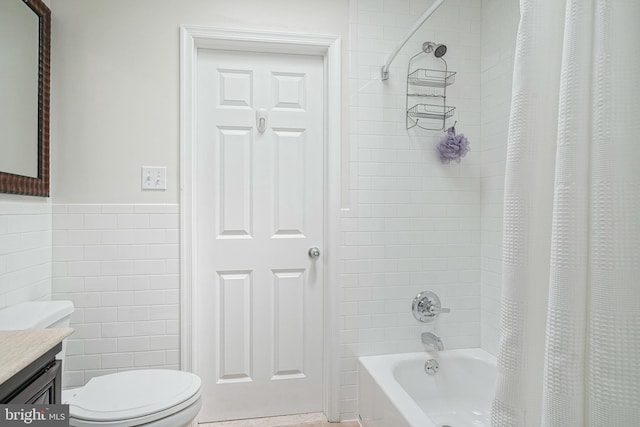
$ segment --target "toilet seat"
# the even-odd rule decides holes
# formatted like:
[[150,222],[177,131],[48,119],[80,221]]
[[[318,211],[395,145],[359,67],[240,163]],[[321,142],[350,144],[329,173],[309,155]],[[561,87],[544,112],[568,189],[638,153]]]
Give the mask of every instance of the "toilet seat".
[[172,370],[141,370],[137,371],[129,371],[92,378],[85,386],[77,390],[68,402],[72,426],[101,426],[120,427],[143,424],[164,418],[181,411],[196,403],[200,398],[199,392],[201,383],[200,378],[191,373]]

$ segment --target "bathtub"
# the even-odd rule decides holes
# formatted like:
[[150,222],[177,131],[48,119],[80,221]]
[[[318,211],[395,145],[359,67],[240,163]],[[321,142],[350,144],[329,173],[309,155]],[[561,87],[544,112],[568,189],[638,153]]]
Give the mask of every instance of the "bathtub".
[[[364,427],[489,427],[490,409],[496,377],[496,358],[481,349],[464,349],[438,352],[425,352],[364,357],[359,357],[359,414]],[[437,359],[440,369],[436,375],[427,375],[423,367],[428,359]]]

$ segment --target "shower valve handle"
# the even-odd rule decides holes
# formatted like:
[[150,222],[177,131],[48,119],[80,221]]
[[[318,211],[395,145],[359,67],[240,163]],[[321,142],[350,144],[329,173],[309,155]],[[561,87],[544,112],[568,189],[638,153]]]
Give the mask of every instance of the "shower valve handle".
[[425,323],[431,322],[435,320],[439,314],[451,312],[449,308],[443,308],[439,298],[436,294],[430,291],[422,291],[414,299],[412,303],[412,315],[419,321]]
[[437,307],[433,305],[428,305],[427,308],[428,311],[433,314],[450,313],[451,310],[448,308]]

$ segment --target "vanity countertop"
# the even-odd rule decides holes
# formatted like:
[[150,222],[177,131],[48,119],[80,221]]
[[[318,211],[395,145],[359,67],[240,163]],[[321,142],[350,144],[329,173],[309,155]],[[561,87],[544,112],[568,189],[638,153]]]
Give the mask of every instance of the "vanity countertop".
[[74,332],[73,328],[57,328],[55,329],[37,329],[6,331],[0,331],[0,385],[19,372]]

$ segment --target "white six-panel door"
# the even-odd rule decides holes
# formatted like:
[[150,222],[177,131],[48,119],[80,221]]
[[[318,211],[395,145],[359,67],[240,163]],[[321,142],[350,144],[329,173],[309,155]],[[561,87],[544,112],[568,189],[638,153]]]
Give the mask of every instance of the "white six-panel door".
[[[323,130],[323,62],[322,57],[200,49],[198,54],[197,71],[197,104],[196,179],[194,191],[196,196],[195,229],[197,273],[194,279],[196,294],[196,370],[203,380],[201,422],[322,411],[323,354],[323,257],[311,258],[308,252],[311,247],[322,249],[324,199],[323,178],[324,141]],[[258,129],[258,109],[264,113],[264,132]]]

